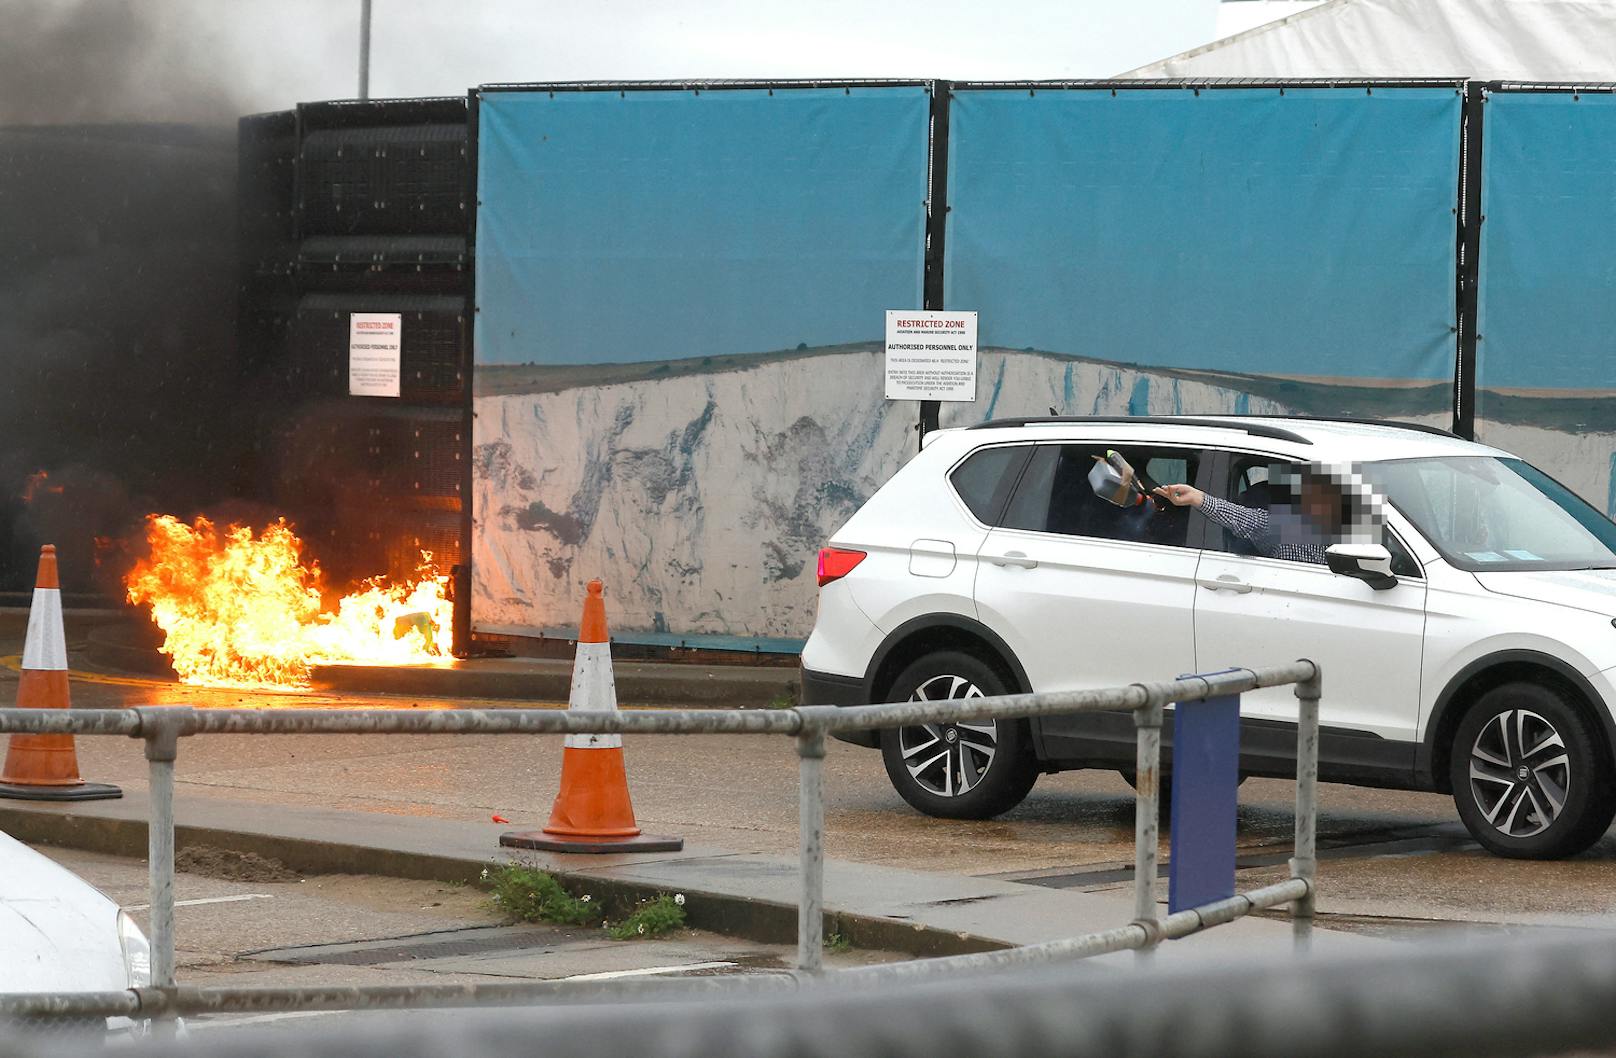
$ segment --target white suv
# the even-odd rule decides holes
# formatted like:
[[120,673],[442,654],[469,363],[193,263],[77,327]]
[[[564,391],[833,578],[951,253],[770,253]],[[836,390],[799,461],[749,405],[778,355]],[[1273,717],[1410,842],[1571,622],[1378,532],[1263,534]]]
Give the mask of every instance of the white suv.
[[[1560,484],[1512,455],[1429,428],[1317,419],[1207,417],[998,421],[930,434],[917,454],[839,530],[819,556],[819,618],[802,656],[804,702],[836,705],[1095,687],[1312,657],[1323,669],[1321,777],[1359,785],[1452,792],[1461,817],[1480,844],[1505,857],[1554,858],[1580,852],[1602,835],[1616,812],[1616,525]],[[849,738],[882,751],[892,783],[911,805],[934,816],[988,818],[1017,805],[1041,772],[1093,767],[1132,770],[1134,730],[1126,714],[1093,714],[1028,721],[928,726]],[[1288,687],[1249,693],[1242,699],[1242,774],[1293,776],[1296,700]],[[1126,507],[1090,476],[1107,458],[1145,482]],[[1335,524],[1310,523],[1309,502],[1292,482],[1336,482]],[[1320,541],[1284,547],[1287,526]],[[1141,499],[1157,484],[1163,492],[1184,506]]]

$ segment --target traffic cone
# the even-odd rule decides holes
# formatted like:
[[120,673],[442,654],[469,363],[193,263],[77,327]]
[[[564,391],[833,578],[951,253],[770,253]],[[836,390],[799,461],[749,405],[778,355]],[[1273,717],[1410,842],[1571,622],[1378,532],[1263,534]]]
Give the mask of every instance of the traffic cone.
[[[621,734],[568,734],[565,741],[560,789],[548,824],[542,831],[510,832],[499,837],[501,846],[549,851],[582,853],[680,851],[682,838],[643,836],[635,821],[625,773]],[[569,699],[569,711],[617,711],[617,706],[601,581],[588,583]]]
[[[20,708],[69,708],[69,687],[64,628],[55,547],[47,544],[42,549],[27,627],[16,706]],[[0,797],[33,800],[90,800],[122,797],[122,791],[114,785],[84,782],[79,773],[73,734],[25,734],[12,734],[4,766],[0,773]]]

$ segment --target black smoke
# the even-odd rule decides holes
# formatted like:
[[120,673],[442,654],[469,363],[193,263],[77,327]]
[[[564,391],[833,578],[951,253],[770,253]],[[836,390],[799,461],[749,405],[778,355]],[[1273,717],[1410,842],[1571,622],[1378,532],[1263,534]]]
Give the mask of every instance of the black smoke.
[[241,111],[239,87],[220,63],[219,51],[196,19],[205,6],[192,0],[0,0],[0,125],[99,124],[117,121],[231,126]]
[[172,5],[114,0],[61,3],[0,0],[0,315],[0,590],[28,588],[40,543],[59,545],[64,588],[116,592],[116,551],[149,510],[193,511],[242,492],[243,411],[253,400],[238,371],[234,337],[236,302],[236,107],[229,81],[208,71],[201,48],[173,35]]

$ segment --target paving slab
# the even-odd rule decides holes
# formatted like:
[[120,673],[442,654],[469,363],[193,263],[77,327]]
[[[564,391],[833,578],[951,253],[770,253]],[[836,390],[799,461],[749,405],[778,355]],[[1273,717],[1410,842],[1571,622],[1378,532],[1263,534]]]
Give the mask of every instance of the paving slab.
[[[693,845],[680,852],[640,856],[525,853],[512,857],[496,843],[505,825],[238,801],[211,796],[182,800],[175,813],[177,846],[205,845],[268,856],[304,873],[358,873],[474,883],[485,866],[514,857],[551,871],[573,889],[622,906],[662,891],[684,893],[691,926],[769,943],[786,943],[795,935],[799,869],[795,858]],[[1132,918],[1132,895],[1126,890],[1087,892],[1053,889],[998,879],[830,860],[825,879],[826,928],[859,946],[926,956],[985,950],[1057,939],[1125,923]],[[133,790],[123,800],[66,804],[0,802],[0,828],[22,840],[138,856],[145,852],[146,797]],[[1291,924],[1271,917],[1249,917],[1168,946],[1172,950],[1270,951],[1291,946]],[[1318,930],[1318,943],[1326,949],[1381,943],[1358,936]]]

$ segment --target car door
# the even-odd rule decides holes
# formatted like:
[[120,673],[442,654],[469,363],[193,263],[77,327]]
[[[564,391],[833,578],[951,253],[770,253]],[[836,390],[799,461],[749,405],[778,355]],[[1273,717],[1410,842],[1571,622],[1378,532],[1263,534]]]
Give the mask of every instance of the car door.
[[[1412,766],[1418,719],[1426,592],[1421,569],[1392,530],[1384,531],[1382,540],[1393,552],[1397,585],[1381,591],[1312,562],[1269,557],[1231,533],[1211,525],[1195,578],[1195,650],[1201,671],[1279,664],[1306,657],[1318,661],[1323,671],[1321,769],[1337,779],[1405,778]],[[1255,773],[1292,774],[1298,704],[1291,686],[1252,691],[1242,698],[1242,765]],[[1254,510],[1267,506],[1267,467],[1283,461],[1268,455],[1232,454],[1215,459],[1213,494]]]
[[[1021,663],[1036,692],[1121,685],[1148,679],[1171,678],[1195,668],[1193,610],[1198,550],[1190,545],[1191,516],[1187,508],[1159,508],[1153,503],[1122,509],[1096,497],[1087,480],[1095,459],[1113,448],[1160,484],[1193,481],[1203,459],[1197,450],[1172,446],[1093,442],[1063,442],[1038,444],[998,525],[988,535],[978,555],[975,597],[980,618],[1003,637]],[[1059,717],[1039,724],[1040,737],[1078,731],[1094,735],[1094,717]],[[1132,721],[1122,716],[1117,736],[1133,742]]]

